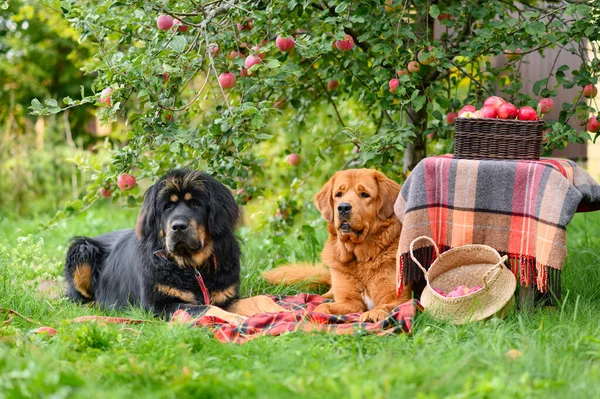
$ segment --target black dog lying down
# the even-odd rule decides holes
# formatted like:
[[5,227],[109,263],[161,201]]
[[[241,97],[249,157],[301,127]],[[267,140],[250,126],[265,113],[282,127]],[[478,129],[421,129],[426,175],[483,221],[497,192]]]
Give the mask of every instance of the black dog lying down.
[[68,283],[68,298],[82,302],[95,301],[105,308],[117,308],[132,305],[140,305],[158,315],[169,317],[178,309],[186,310],[193,316],[207,315],[216,316],[236,324],[257,313],[278,312],[284,310],[264,295],[239,300],[240,266],[240,248],[234,232],[240,216],[240,211],[230,191],[222,184],[208,175],[197,171],[174,170],[150,187],[146,193],[136,228],[111,232],[94,238],[75,237],[68,251],[65,268],[65,276]]

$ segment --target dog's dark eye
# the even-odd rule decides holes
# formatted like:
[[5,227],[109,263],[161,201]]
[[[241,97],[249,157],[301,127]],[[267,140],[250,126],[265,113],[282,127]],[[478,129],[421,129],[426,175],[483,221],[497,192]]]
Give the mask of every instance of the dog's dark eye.
[[338,192],[336,195],[336,197],[342,197],[343,193],[342,192]]
[[365,192],[361,192],[360,195],[360,197],[365,198],[370,198],[370,195],[369,194]]
[[190,201],[190,206],[195,207],[200,207],[201,205],[201,203],[195,200],[191,200],[193,201]]

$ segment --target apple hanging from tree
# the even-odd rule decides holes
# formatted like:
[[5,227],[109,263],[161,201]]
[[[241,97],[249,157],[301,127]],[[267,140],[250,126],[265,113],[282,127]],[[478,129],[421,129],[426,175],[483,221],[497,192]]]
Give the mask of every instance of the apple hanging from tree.
[[343,51],[347,51],[351,50],[354,46],[354,40],[351,35],[346,34],[343,40],[339,40],[335,41],[335,45],[338,50]]
[[234,87],[236,83],[236,76],[232,73],[230,72],[226,72],[219,75],[218,79],[220,86],[224,89],[228,89]]
[[136,185],[136,181],[135,177],[130,174],[126,173],[122,173],[118,178],[117,180],[117,184],[120,189],[124,191],[127,191],[133,189]]
[[497,115],[499,119],[515,119],[517,115],[517,111],[518,111],[516,106],[510,103],[505,102],[505,103],[499,105],[497,109]]
[[261,59],[261,60],[264,59],[265,55],[265,53],[262,53],[260,52],[262,48],[261,47],[261,46],[256,45],[252,47],[252,49],[255,53],[257,57]]
[[596,86],[592,84],[587,84],[589,85],[584,86],[583,91],[583,96],[587,98],[594,98],[597,96],[598,92],[598,90]]
[[169,15],[159,15],[157,19],[157,27],[161,30],[165,31],[171,29],[173,25],[174,21],[173,18]]
[[212,56],[214,58],[218,56],[220,52],[220,48],[219,47],[217,44],[211,44],[208,46],[208,50],[209,52]]
[[593,133],[597,133],[600,129],[600,123],[597,119],[596,116],[591,116],[588,120],[586,126],[588,132]]
[[162,74],[163,80],[163,84],[166,84],[168,80],[169,76],[167,72],[165,72]]
[[261,59],[258,57],[252,54],[251,54],[247,56],[245,60],[245,65],[246,69],[250,69],[253,66],[262,63]]
[[244,56],[241,52],[234,50],[228,55],[227,54],[227,58],[230,59],[240,58],[244,58]]
[[416,61],[410,61],[408,64],[407,68],[409,72],[416,73],[420,71],[420,64]]
[[445,20],[452,20],[452,16],[448,13],[446,12],[438,15],[438,20],[442,21]]
[[99,189],[99,193],[102,197],[107,198],[108,198],[111,196],[112,192],[113,191],[106,187],[102,187]]
[[289,155],[288,159],[288,163],[292,166],[296,166],[300,164],[301,162],[301,156],[298,154],[293,153]]
[[407,70],[398,70],[397,73],[398,76],[405,75],[407,75],[411,73]]
[[458,116],[458,113],[454,112],[451,112],[446,115],[446,119],[448,124],[453,125],[454,121]]
[[287,52],[294,48],[295,44],[294,40],[292,38],[286,37],[282,37],[280,34],[276,39],[276,45],[279,50],[283,52]]
[[399,80],[396,78],[394,78],[389,81],[389,87],[391,92],[394,93],[396,92],[396,90],[399,85]]
[[111,95],[113,91],[113,89],[109,87],[110,88],[106,88],[101,92],[99,101],[107,105],[107,106],[111,106]]
[[539,105],[538,106],[542,114],[546,114],[550,112],[553,108],[554,104],[553,100],[550,98],[544,98],[539,101]]
[[327,87],[329,91],[331,91],[335,90],[339,85],[339,82],[336,80],[330,80],[329,82],[328,80]]
[[[435,61],[435,57],[432,51],[433,51],[433,46],[428,46],[427,50],[420,50],[418,54],[417,58],[421,64],[426,65],[428,65]],[[429,54],[428,58],[424,59],[424,52],[427,51]]]
[[504,50],[504,53],[506,57],[509,61],[514,61],[519,59],[520,58],[521,58],[523,52],[522,51],[520,48],[518,48],[514,51],[508,50]]
[[179,31],[180,32],[184,33],[188,31],[189,27],[189,26],[183,23],[179,20],[178,19],[174,19],[173,22],[173,26],[177,28]]
[[288,104],[287,100],[283,97],[280,98],[274,102],[274,108],[279,109],[284,109],[286,108]]

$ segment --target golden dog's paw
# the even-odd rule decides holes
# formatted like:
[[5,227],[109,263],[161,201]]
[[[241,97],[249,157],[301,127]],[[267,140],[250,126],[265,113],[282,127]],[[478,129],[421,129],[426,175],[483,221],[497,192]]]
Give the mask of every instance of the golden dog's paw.
[[332,314],[330,307],[330,304],[326,303],[323,303],[319,305],[312,311],[318,313]]
[[389,316],[389,311],[386,309],[379,309],[375,308],[375,309],[368,311],[365,312],[360,315],[359,321],[362,322],[377,322],[383,320]]

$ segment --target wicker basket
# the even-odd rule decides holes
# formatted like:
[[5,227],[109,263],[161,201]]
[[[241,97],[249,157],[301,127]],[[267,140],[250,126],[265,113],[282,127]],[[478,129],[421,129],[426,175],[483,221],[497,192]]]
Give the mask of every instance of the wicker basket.
[[[412,259],[421,269],[424,273],[427,284],[421,296],[421,302],[424,308],[435,318],[448,321],[455,324],[463,324],[488,318],[495,314],[502,316],[510,306],[514,305],[514,295],[516,288],[516,280],[514,274],[504,266],[507,256],[501,257],[497,251],[491,247],[484,245],[467,245],[455,248],[440,254],[437,246],[431,238],[422,235],[410,243],[410,254]],[[432,243],[437,256],[427,272],[413,255],[413,247],[416,242],[423,239],[428,240]],[[446,297],[437,293],[434,288],[440,289],[445,292],[451,291],[459,285],[470,287],[481,284],[482,289],[460,297]]]
[[455,118],[455,135],[454,158],[459,159],[506,160],[539,160],[544,122],[540,121],[527,121],[496,119],[474,118]]

